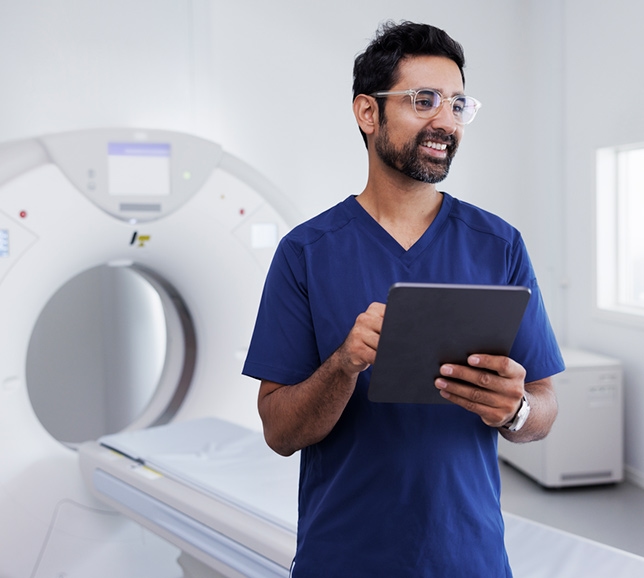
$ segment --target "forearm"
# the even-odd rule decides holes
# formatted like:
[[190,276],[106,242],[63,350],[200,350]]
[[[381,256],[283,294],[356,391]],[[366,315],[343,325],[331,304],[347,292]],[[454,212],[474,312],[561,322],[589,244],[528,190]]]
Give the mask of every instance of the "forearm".
[[528,419],[523,427],[518,432],[512,432],[508,429],[503,427],[497,428],[502,436],[512,442],[523,443],[543,439],[549,432],[554,422],[558,412],[558,406],[555,393],[552,385],[551,378],[525,384],[525,394],[530,406],[530,413]]
[[258,409],[263,423],[265,440],[272,449],[282,455],[289,455],[301,449],[324,439],[336,424],[354,391],[358,375],[374,362],[385,309],[385,304],[375,302],[370,304],[366,311],[360,314],[345,341],[307,380],[295,385],[283,385],[262,380],[258,401]]
[[355,388],[358,373],[347,373],[343,368],[339,352],[335,352],[309,379],[295,385],[285,386],[269,382],[262,382],[258,406],[264,429],[264,436],[269,446],[279,454],[287,456],[305,447],[318,442],[325,438],[338,421]]

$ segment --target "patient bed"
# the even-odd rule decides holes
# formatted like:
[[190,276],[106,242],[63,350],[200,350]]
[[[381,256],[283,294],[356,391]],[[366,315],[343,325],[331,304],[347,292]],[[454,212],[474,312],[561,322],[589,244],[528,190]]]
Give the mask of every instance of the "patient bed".
[[[183,553],[180,559],[185,578],[219,577],[286,578],[295,552],[299,457],[282,458],[265,445],[262,434],[219,419],[207,418],[102,437],[98,442],[87,442],[79,448],[81,466],[85,480],[98,498],[179,547]],[[639,578],[644,575],[644,558],[625,552],[504,512],[507,548],[515,578]]]
[[267,447],[261,434],[219,419],[205,418],[160,427],[105,436],[97,442],[84,443],[79,449],[83,475],[93,493],[100,499],[176,545],[183,551],[183,567],[206,567],[194,576],[287,577],[294,553],[297,512],[298,455],[288,458],[280,457]]

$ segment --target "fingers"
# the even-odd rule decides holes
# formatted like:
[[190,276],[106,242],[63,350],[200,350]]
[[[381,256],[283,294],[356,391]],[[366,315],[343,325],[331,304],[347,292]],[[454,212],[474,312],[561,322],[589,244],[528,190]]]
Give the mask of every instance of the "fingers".
[[385,308],[384,304],[375,302],[370,304],[366,311],[360,314],[345,341],[338,351],[341,356],[342,363],[347,373],[358,373],[366,369],[374,362],[381,332]]
[[384,316],[386,306],[384,303],[376,302],[372,302],[369,306],[366,312],[371,316],[372,315],[375,319],[379,319],[379,324],[381,328],[382,325],[382,320]]
[[475,367],[482,368],[492,371],[503,377],[510,378],[519,377],[522,381],[525,377],[526,371],[520,364],[508,357],[482,354],[475,354],[468,357],[468,364]]
[[519,364],[510,358],[501,356],[481,355],[476,354],[468,357],[468,366],[452,364],[446,364],[440,367],[441,375],[454,380],[459,380],[491,392],[512,394],[512,389],[520,389],[523,396],[523,383],[525,376],[525,369]]
[[383,322],[385,306],[384,304],[375,302],[370,305],[366,311],[358,316],[350,334],[356,340],[358,345],[364,344],[370,349],[374,356],[377,349]]
[[436,380],[435,385],[441,391],[441,396],[479,415],[486,424],[496,427],[508,422],[515,414],[524,393],[525,368],[506,356],[477,355],[469,356],[467,366],[447,364],[440,367],[441,377]]

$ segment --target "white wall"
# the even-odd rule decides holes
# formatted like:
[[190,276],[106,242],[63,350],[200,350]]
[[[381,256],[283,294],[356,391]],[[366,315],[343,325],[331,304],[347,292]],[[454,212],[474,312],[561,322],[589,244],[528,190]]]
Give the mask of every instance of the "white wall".
[[625,371],[626,425],[625,460],[629,476],[644,486],[644,363],[644,324],[629,324],[597,315],[594,305],[594,220],[593,207],[595,191],[594,155],[597,148],[630,143],[644,143],[644,77],[642,71],[644,3],[625,0],[567,0],[564,17],[565,41],[565,85],[561,100],[565,115],[565,173],[563,202],[566,210],[566,248],[569,285],[566,306],[567,339],[570,344],[613,356],[623,361]]
[[194,118],[192,103],[195,88],[192,61],[192,16],[189,2],[176,0],[58,0],[3,0],[0,5],[0,139],[4,141],[51,132],[92,127],[136,124],[186,129]]
[[[465,0],[457,4],[419,0],[270,0],[57,0],[25,0],[0,3],[0,142],[50,132],[102,126],[139,126],[186,131],[214,140],[260,170],[287,195],[304,219],[363,189],[366,177],[366,155],[350,109],[353,57],[364,48],[379,22],[387,18],[421,20],[443,27],[466,47],[467,91],[485,103],[475,123],[470,126],[444,190],[503,215],[524,232],[558,335],[570,344],[613,355],[625,360],[627,383],[627,462],[633,475],[644,475],[644,428],[637,416],[644,414],[644,365],[641,359],[642,329],[601,322],[592,316],[592,160],[594,147],[644,140],[644,118],[632,112],[631,95],[644,91],[637,53],[643,49],[637,23],[643,16],[638,0]],[[595,92],[598,87],[610,93],[606,107],[598,108]]]

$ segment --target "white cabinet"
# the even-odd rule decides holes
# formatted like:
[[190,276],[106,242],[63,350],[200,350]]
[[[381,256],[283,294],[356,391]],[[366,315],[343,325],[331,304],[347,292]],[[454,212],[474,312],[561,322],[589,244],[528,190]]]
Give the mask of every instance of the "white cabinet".
[[559,414],[550,433],[544,440],[523,444],[511,443],[499,436],[499,457],[548,488],[620,482],[623,478],[623,392],[621,363],[616,359],[579,350],[561,348],[567,368],[564,372],[552,377],[559,404]]

